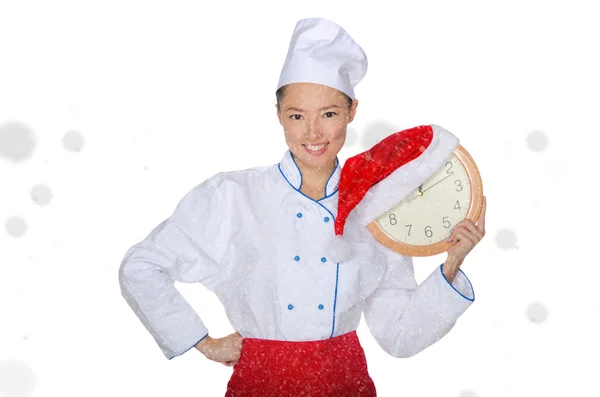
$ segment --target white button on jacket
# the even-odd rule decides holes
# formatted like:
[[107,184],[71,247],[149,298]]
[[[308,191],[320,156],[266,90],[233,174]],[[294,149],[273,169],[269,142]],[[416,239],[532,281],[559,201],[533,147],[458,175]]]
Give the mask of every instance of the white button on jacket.
[[143,240],[128,250],[119,268],[119,279],[123,297],[169,359],[185,353],[209,333],[206,325],[174,286],[174,282],[201,283],[218,296],[234,329],[243,337],[296,341],[322,340],[357,330],[363,311],[370,332],[385,351],[396,357],[409,357],[430,346],[450,331],[456,321],[474,301],[474,290],[461,269],[451,285],[438,266],[419,286],[414,277],[412,258],[403,256],[379,244],[352,211],[346,221],[343,238],[352,245],[354,255],[347,261],[336,263],[327,257],[327,247],[334,234],[334,223],[337,212],[337,188],[341,171],[339,163],[327,182],[324,197],[316,202],[299,191],[303,178],[289,150],[279,164],[232,172],[219,173],[192,189],[178,204],[173,214],[159,225]]

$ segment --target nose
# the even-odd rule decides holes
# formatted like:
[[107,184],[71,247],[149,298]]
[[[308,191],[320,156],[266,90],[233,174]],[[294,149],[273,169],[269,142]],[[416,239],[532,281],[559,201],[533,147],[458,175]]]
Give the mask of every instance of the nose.
[[314,141],[322,137],[322,132],[319,124],[318,119],[312,119],[305,125],[307,125],[306,129],[306,133],[305,133],[307,140],[312,141]]

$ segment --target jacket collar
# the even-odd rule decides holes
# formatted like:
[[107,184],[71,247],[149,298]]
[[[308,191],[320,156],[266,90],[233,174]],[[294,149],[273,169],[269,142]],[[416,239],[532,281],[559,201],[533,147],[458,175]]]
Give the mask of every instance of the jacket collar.
[[[289,149],[284,155],[278,166],[282,175],[295,190],[300,191],[302,184],[302,174],[293,156],[292,152]],[[330,175],[325,187],[325,194],[324,198],[331,196],[337,192],[340,178],[341,170],[338,157],[336,155],[336,166],[331,175]]]

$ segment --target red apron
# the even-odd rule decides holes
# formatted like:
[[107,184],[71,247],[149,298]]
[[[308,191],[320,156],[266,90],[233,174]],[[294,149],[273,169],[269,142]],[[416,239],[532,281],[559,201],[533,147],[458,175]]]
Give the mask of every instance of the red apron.
[[243,338],[240,361],[233,367],[233,373],[229,381],[225,397],[297,397],[304,396],[327,397],[376,397],[376,390],[367,368],[366,358],[355,331],[328,339],[315,341],[297,342],[251,338]]

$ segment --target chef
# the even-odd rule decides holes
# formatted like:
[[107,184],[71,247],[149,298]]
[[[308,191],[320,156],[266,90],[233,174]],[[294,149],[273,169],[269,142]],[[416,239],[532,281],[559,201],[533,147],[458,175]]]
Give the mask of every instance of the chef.
[[[358,103],[353,90],[367,72],[367,57],[359,45],[338,24],[320,17],[297,21],[277,88],[277,112],[288,148],[278,164],[216,174],[191,189],[177,205],[172,215],[152,230],[147,237],[127,250],[118,272],[122,296],[169,360],[195,348],[212,360],[233,366],[233,373],[227,387],[226,397],[255,396],[376,396],[376,392],[356,331],[363,312],[368,328],[381,348],[394,357],[411,357],[445,336],[474,300],[474,290],[460,267],[465,256],[483,236],[482,221],[476,226],[469,220],[456,225],[447,260],[433,271],[419,286],[415,279],[412,258],[395,253],[377,242],[365,225],[389,209],[389,199],[400,201],[399,194],[413,190],[443,165],[459,143],[456,137],[439,126],[421,126],[393,134],[361,155],[353,168],[342,168],[337,156],[345,141],[347,124],[354,120]],[[174,282],[201,283],[219,298],[236,333],[216,339],[207,326],[174,286]]]

